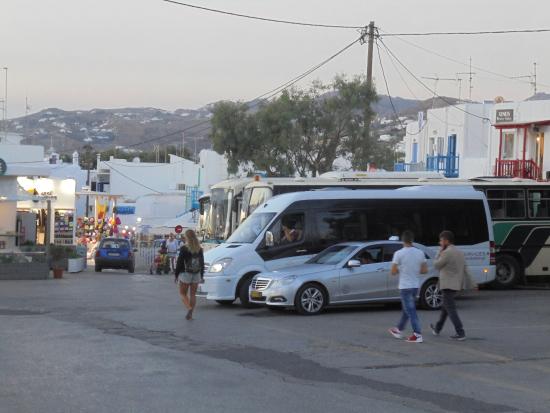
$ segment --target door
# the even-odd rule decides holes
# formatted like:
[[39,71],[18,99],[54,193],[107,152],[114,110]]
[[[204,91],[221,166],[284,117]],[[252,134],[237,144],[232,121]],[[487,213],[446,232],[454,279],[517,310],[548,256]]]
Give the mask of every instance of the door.
[[412,154],[411,163],[417,163],[418,161],[418,144],[417,142],[413,142],[412,147]]
[[304,212],[293,211],[282,214],[271,226],[269,230],[273,235],[273,245],[269,247],[265,245],[265,241],[260,244],[257,251],[264,261],[266,268],[270,271],[290,266],[302,264],[312,255],[306,234],[307,227]]
[[358,302],[379,299],[383,299],[387,297],[387,280],[389,272],[389,268],[383,261],[383,247],[374,245],[361,250],[352,258],[358,260],[363,264],[359,267],[351,268],[345,267],[340,270],[340,283],[339,294],[335,301],[344,302]]
[[[544,143],[544,133],[540,132],[537,136],[536,141],[536,160],[535,160],[538,167],[539,171],[542,171],[543,167]],[[539,178],[542,176],[538,176],[534,178]]]
[[448,176],[454,175],[456,167],[457,141],[457,134],[453,134],[448,136],[448,157],[447,162],[445,166],[445,174]]

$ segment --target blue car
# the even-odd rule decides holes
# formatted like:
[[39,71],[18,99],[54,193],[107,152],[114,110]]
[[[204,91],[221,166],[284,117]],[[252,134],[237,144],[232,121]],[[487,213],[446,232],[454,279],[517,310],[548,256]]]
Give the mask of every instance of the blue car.
[[95,258],[95,271],[100,272],[104,269],[127,269],[129,273],[134,273],[135,267],[135,263],[134,250],[129,240],[118,238],[104,238],[100,243],[96,251]]

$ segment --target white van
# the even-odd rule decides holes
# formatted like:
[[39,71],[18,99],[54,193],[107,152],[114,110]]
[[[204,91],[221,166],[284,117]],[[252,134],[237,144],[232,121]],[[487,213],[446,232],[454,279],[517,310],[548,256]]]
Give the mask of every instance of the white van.
[[221,304],[230,304],[238,297],[245,306],[249,305],[249,286],[253,276],[258,273],[300,264],[315,254],[336,243],[351,241],[386,240],[399,235],[405,230],[413,231],[417,242],[434,249],[438,249],[439,233],[443,230],[454,231],[456,244],[465,253],[470,269],[477,283],[482,284],[495,279],[493,230],[487,202],[484,194],[470,186],[455,187],[417,186],[390,190],[322,190],[291,193],[273,197],[255,210],[237,229],[225,243],[205,253],[205,283],[200,286],[199,292]]

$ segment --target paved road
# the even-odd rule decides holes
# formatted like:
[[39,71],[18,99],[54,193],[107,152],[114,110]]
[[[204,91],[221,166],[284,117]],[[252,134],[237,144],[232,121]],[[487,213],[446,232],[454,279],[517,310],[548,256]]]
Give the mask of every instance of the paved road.
[[[263,412],[299,411],[308,412],[550,412],[550,291],[530,290],[500,292],[483,290],[459,301],[459,305],[470,339],[462,343],[452,342],[445,337],[427,336],[424,344],[410,344],[390,338],[385,331],[399,316],[399,307],[365,307],[332,310],[318,317],[302,317],[289,312],[272,312],[265,309],[246,310],[236,306],[227,309],[201,299],[194,321],[188,323],[171,278],[119,272],[73,274],[62,280],[34,281],[5,281],[0,283],[0,412]],[[421,311],[421,321],[426,328],[436,314]]]

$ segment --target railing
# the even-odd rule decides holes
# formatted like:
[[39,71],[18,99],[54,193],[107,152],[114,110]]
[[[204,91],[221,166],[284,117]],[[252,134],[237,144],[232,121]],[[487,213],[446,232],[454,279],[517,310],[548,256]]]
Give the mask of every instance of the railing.
[[529,179],[541,179],[541,168],[532,160],[508,160],[496,159],[494,173],[495,176],[500,177],[513,177]]
[[420,162],[416,162],[418,163],[395,163],[394,166],[394,172],[415,172],[424,171],[424,164]]
[[443,173],[445,177],[450,178],[455,178],[459,176],[459,156],[441,155],[434,155],[432,156],[428,155],[426,162],[426,170],[436,172]]

